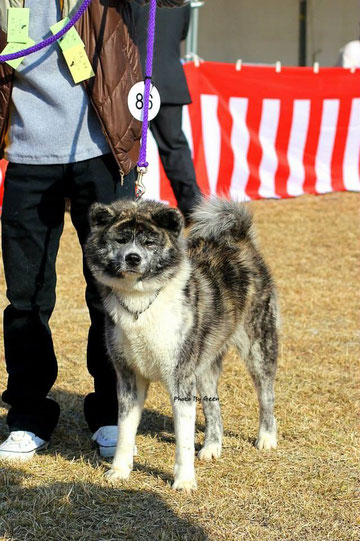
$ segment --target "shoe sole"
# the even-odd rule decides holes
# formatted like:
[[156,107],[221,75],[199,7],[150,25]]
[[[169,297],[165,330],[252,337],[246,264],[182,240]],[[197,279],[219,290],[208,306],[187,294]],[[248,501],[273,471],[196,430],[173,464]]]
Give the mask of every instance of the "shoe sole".
[[[116,446],[111,446],[107,447],[99,445],[97,442],[94,442],[94,447],[97,449],[98,453],[101,457],[108,458],[113,458],[115,454],[116,448]],[[138,456],[138,450],[136,445],[134,445],[134,449],[133,454],[134,457]]]
[[95,446],[100,456],[106,458],[110,458],[114,457],[116,448],[115,446],[105,447],[95,443]]

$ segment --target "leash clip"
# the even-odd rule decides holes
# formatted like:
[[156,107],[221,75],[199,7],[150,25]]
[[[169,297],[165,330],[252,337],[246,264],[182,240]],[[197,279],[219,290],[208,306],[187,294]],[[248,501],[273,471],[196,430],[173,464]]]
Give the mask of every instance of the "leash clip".
[[143,177],[147,172],[147,167],[138,166],[137,169],[138,175],[137,173],[137,178],[135,184],[135,196],[137,202],[144,194],[146,190],[144,185],[143,182]]

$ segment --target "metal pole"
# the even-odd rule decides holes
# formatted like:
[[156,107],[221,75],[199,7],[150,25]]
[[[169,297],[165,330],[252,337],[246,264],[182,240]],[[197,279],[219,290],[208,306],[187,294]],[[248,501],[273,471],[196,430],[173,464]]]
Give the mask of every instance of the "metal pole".
[[306,47],[307,43],[307,0],[300,0],[299,13],[299,56],[298,60],[299,66],[306,66],[307,56],[307,52]]
[[185,58],[189,60],[190,59],[197,55],[198,41],[198,36],[199,14],[199,8],[204,5],[204,1],[191,1],[191,16],[189,30],[185,46]]

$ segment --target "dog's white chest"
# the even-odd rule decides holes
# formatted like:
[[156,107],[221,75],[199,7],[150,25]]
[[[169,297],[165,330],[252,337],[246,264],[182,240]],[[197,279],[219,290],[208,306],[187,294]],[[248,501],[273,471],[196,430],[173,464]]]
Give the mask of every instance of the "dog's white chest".
[[184,332],[182,306],[174,299],[167,302],[160,299],[137,318],[122,309],[117,308],[117,323],[114,329],[113,342],[116,349],[124,355],[127,363],[136,371],[140,372],[146,379],[153,381],[160,380],[165,381],[167,377],[173,370],[182,341]]

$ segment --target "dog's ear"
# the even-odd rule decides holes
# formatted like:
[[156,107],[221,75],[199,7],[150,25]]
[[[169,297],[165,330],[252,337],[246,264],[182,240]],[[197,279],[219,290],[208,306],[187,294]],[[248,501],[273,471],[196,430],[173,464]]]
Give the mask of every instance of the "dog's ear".
[[184,220],[182,214],[175,208],[169,208],[165,207],[158,210],[153,213],[152,218],[155,224],[162,228],[174,233],[178,236],[183,228],[184,224]]
[[99,203],[95,203],[90,207],[89,216],[89,220],[91,229],[98,227],[102,227],[110,223],[115,218],[115,213],[111,206]]

